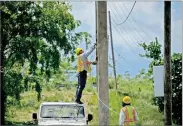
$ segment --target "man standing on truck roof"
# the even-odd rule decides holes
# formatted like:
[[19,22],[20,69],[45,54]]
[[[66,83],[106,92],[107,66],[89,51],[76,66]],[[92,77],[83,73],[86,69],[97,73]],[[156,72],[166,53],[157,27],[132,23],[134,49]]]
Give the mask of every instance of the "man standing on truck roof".
[[82,94],[82,92],[85,87],[87,78],[87,72],[90,72],[91,70],[91,66],[90,66],[91,64],[96,65],[96,61],[94,62],[92,62],[88,61],[88,56],[93,52],[96,47],[96,44],[94,44],[94,46],[89,50],[85,52],[84,51],[82,48],[77,48],[76,51],[76,55],[78,56],[77,63],[78,80],[78,85],[76,93],[76,97],[75,102],[79,104],[84,104],[80,101]]
[[125,96],[122,101],[122,107],[120,112],[119,125],[122,126],[122,125],[127,126],[136,125],[136,121],[139,120],[137,114],[137,113],[134,107],[131,106],[131,98],[129,96]]

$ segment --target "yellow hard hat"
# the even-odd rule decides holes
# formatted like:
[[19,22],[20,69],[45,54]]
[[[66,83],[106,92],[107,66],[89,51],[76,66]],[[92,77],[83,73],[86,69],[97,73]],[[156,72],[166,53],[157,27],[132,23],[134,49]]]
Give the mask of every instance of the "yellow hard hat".
[[129,104],[131,102],[131,98],[129,96],[125,96],[122,101],[127,104]]
[[82,50],[84,49],[81,48],[77,48],[75,51],[78,56],[78,53]]

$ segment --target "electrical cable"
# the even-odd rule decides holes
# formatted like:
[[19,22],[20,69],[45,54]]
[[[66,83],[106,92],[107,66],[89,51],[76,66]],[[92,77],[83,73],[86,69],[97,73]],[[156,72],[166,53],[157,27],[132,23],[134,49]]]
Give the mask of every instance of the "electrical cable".
[[[134,41],[128,36],[125,38],[125,36],[121,36],[121,34],[125,34],[125,32],[122,31],[121,29],[117,30],[117,28],[116,25],[114,25],[114,24],[118,24],[115,22],[115,20],[113,20],[113,18],[111,18],[111,22],[114,22],[114,24],[113,23],[111,23],[114,27],[116,29],[116,31],[118,31],[119,34],[120,36],[120,37],[123,37],[126,40],[127,37],[128,41]],[[136,46],[131,44],[131,43],[128,43],[124,41],[128,45],[135,51],[135,54],[136,54],[136,52],[134,48],[136,48]],[[116,18],[119,17],[114,13],[114,15]],[[110,4],[109,7],[113,11],[113,9],[110,7]],[[130,44],[130,45],[129,44]],[[130,45],[131,45],[131,46]]]
[[[131,37],[130,37],[130,40],[132,40],[134,42],[134,44],[136,44],[138,47],[139,45],[142,41],[141,41],[141,38],[139,36],[141,35],[135,35],[136,32],[136,29],[135,30],[133,28],[131,28],[131,24],[128,25],[128,23],[132,23],[128,21],[127,24],[128,25],[128,28],[127,29],[128,29],[128,31],[131,33],[132,36],[134,36],[132,37],[133,39],[131,39]],[[121,15],[120,11],[117,6],[114,4],[115,7],[114,8],[117,8],[115,9],[118,14]],[[123,11],[123,15],[126,16]],[[124,27],[123,27],[124,25],[121,25],[123,28],[124,29]],[[118,16],[118,17],[121,17],[121,16]],[[134,41],[133,39],[135,39]],[[117,24],[117,23],[114,23]],[[137,39],[137,38],[139,38]],[[113,4],[112,4],[113,5]],[[121,8],[120,8],[121,9]],[[120,19],[121,20],[121,19]],[[120,29],[121,30],[121,29]],[[134,31],[134,32],[133,32]],[[138,32],[137,32],[138,33]],[[143,41],[144,41],[144,40]],[[139,48],[138,48],[139,49]]]
[[116,25],[121,25],[125,23],[133,10],[134,7],[136,3],[136,1],[135,1],[132,8],[130,12],[126,18],[122,23]]

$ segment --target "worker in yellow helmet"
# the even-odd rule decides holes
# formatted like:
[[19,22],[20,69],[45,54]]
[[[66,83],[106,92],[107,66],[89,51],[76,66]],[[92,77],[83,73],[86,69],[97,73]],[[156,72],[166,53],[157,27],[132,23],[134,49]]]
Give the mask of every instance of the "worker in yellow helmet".
[[122,107],[120,112],[119,125],[122,126],[120,125],[126,126],[130,126],[134,125],[132,126],[136,125],[136,121],[139,120],[137,114],[137,113],[134,107],[131,106],[131,98],[129,96],[125,96],[122,101]]
[[89,50],[85,52],[84,51],[82,48],[78,48],[76,49],[76,53],[78,57],[77,61],[77,65],[78,79],[78,85],[76,93],[76,97],[75,102],[79,104],[84,104],[80,101],[82,94],[82,92],[85,87],[87,78],[87,72],[90,72],[91,71],[91,67],[90,64],[96,65],[94,64],[96,64],[96,60],[95,62],[92,62],[88,61],[88,56],[93,52],[96,47],[96,44],[94,44],[94,46]]

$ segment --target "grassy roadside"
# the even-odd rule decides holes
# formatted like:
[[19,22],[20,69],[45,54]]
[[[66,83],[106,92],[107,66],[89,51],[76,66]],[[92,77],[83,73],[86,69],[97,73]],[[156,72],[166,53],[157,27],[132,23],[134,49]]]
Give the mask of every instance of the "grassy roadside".
[[[113,125],[118,125],[119,119],[119,114],[118,114],[121,108],[121,100],[124,95],[128,94],[132,99],[132,104],[136,109],[137,110],[140,121],[139,123],[143,125],[163,125],[163,114],[158,112],[158,107],[152,104],[153,92],[152,83],[146,80],[120,80],[118,81],[122,83],[117,87],[119,87],[117,91],[113,89],[112,88],[109,92],[110,96],[109,98],[110,112],[110,124]],[[72,102],[74,101],[75,93],[76,88],[66,89],[68,88],[64,88],[62,89],[48,89],[50,90],[43,89],[42,96],[42,100],[39,102],[37,102],[36,95],[37,94],[33,91],[26,92],[22,94],[21,95],[21,99],[20,104],[17,103],[11,99],[8,100],[12,102],[10,106],[7,107],[8,111],[7,112],[7,119],[9,122],[21,123],[29,121],[31,121],[32,113],[34,112],[38,112],[39,108],[39,105],[44,101],[57,101]],[[96,89],[94,88],[89,84],[88,84],[83,93],[82,102],[83,100],[87,108],[87,113],[92,113],[94,117],[94,118],[90,123],[89,125],[98,125],[98,99]],[[111,84],[114,82],[110,82]]]

